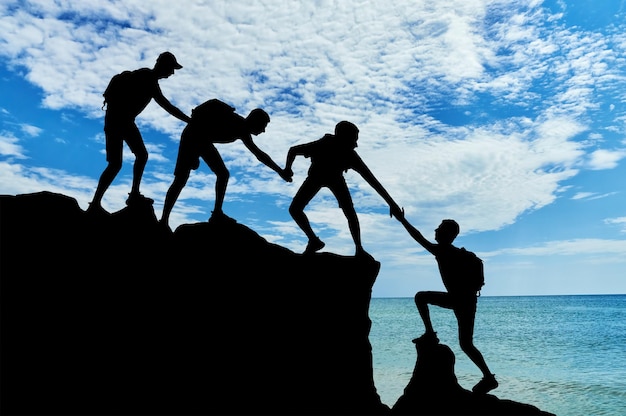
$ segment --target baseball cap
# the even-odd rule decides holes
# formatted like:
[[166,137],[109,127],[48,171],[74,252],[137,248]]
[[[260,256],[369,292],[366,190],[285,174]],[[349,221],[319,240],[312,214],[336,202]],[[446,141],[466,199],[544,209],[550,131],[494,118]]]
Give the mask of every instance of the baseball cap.
[[157,62],[170,66],[175,69],[180,69],[183,67],[177,61],[174,55],[170,52],[162,52],[157,59]]

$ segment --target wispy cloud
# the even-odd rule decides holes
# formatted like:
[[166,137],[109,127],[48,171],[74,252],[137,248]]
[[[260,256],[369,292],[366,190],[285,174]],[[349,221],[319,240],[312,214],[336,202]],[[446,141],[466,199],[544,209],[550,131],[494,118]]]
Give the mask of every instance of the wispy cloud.
[[36,126],[24,124],[23,123],[20,127],[22,132],[31,137],[36,137],[40,135],[42,131],[42,129]]
[[605,198],[612,196],[617,194],[617,192],[613,192],[601,194],[596,193],[592,192],[579,192],[574,195],[571,199],[576,200],[593,200]]
[[[529,247],[513,248],[500,250],[497,254],[512,254],[526,256],[552,256],[556,255],[565,256],[573,256],[603,254],[609,254],[626,255],[626,240],[617,240],[595,239],[589,238],[587,239],[575,239],[563,241],[553,241],[540,245]],[[619,223],[623,223],[623,219],[616,219]],[[492,255],[497,253],[489,253]],[[621,259],[626,261],[626,258]]]
[[610,218],[605,220],[605,224],[615,225],[622,228],[622,230],[621,231],[626,233],[626,217],[620,217],[616,218]]
[[626,149],[615,150],[603,149],[599,149],[589,154],[589,168],[593,170],[613,169],[618,166],[619,162],[626,157]]
[[24,148],[19,144],[19,140],[13,136],[4,134],[0,134],[0,155],[13,158],[22,159],[26,158]]

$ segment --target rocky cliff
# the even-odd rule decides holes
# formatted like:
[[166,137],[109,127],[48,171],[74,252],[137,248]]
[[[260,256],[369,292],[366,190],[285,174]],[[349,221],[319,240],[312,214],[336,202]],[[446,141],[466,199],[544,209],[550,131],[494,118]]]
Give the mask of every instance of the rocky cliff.
[[[232,222],[186,224],[171,233],[158,226],[152,206],[128,207],[109,216],[93,218],[82,211],[74,199],[58,194],[43,192],[16,196],[0,196],[0,239],[2,414],[383,414],[432,413],[437,408],[427,406],[421,389],[409,386],[393,409],[381,402],[374,386],[368,312],[371,292],[380,264],[370,257],[356,258],[323,253],[305,256],[268,242],[246,226]],[[531,406],[523,408],[531,414],[541,414]],[[512,407],[497,407],[502,415]]]

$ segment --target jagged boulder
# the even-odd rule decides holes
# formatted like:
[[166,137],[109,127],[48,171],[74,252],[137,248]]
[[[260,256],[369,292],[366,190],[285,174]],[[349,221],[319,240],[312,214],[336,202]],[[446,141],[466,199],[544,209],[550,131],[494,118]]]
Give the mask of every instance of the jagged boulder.
[[402,395],[393,406],[390,413],[394,415],[531,415],[554,416],[533,406],[508,400],[502,400],[491,394],[483,395],[475,394],[463,388],[459,385],[454,371],[455,357],[451,349],[446,345],[431,341],[417,339],[415,343],[417,354],[417,361],[411,378]]

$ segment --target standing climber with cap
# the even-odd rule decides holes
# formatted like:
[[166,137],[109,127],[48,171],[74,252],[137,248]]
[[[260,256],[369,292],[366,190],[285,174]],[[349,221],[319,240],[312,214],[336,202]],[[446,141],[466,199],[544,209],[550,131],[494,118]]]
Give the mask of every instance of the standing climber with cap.
[[143,111],[152,99],[170,114],[184,122],[189,122],[190,118],[167,99],[163,94],[158,83],[160,79],[167,78],[182,67],[171,52],[164,52],[159,55],[153,68],[142,68],[132,71],[125,71],[113,77],[104,93],[106,108],[104,127],[106,143],[106,158],[108,163],[101,175],[94,197],[87,210],[88,213],[106,213],[101,204],[102,197],[121,169],[122,165],[123,145],[125,141],[135,156],[132,186],[126,204],[130,205],[143,203],[152,204],[152,200],[142,195],[139,190],[141,180],[148,158],[148,154],[140,132],[135,122],[135,118]]

